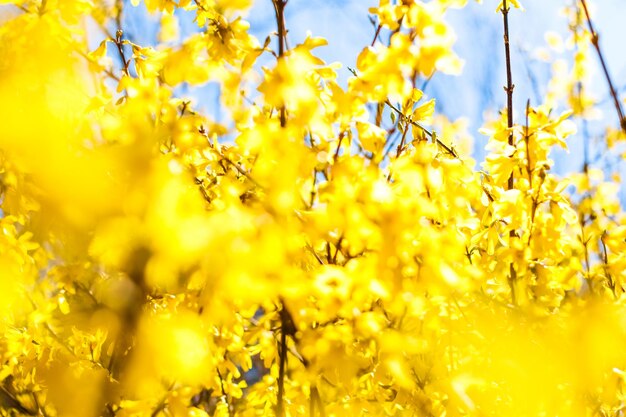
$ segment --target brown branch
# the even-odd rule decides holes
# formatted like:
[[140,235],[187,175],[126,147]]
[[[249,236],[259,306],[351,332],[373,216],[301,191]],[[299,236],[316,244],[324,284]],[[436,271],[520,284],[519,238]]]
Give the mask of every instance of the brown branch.
[[16,411],[22,414],[33,416],[37,415],[37,411],[30,410],[23,405],[17,397],[7,390],[4,386],[0,386],[0,408]]
[[387,99],[384,104],[386,105],[409,123],[414,126],[420,129],[428,136],[435,141],[437,145],[446,151],[447,153],[455,158],[460,159],[460,157],[453,148],[449,147],[436,137],[433,133],[417,122],[413,121],[408,117],[399,109],[395,106]]
[[285,51],[286,37],[286,32],[284,14],[284,10],[289,0],[272,0],[273,2],[277,24],[278,34],[279,47],[278,56],[281,57],[283,56]]
[[284,402],[284,382],[287,364],[287,355],[288,351],[287,344],[287,336],[289,335],[293,337],[295,335],[296,331],[291,315],[287,310],[284,302],[281,301],[281,306],[279,312],[281,327],[281,334],[279,348],[279,374],[277,382],[278,386],[276,413],[277,417],[285,417]]
[[[378,103],[379,107],[379,111],[377,113],[377,118],[376,125],[380,127],[381,122],[377,119],[382,117],[382,112],[380,111],[380,107],[385,105],[387,106],[402,118],[412,125],[420,129],[432,140],[440,147],[445,150],[448,154],[457,159],[461,159],[460,157],[453,148],[448,146],[439,140],[434,133],[429,130],[420,124],[404,114],[400,109],[395,106],[387,99],[382,103]],[[348,69],[356,78],[360,78],[359,77],[355,69],[348,67]],[[391,149],[391,147],[385,152],[383,158]]]
[[340,236],[335,247],[335,252],[332,259],[332,264],[337,264],[337,257],[338,255],[341,251],[341,249],[343,241],[343,236],[344,235]]
[[382,28],[382,25],[380,24],[378,24],[376,29],[374,37],[371,43],[371,47],[373,47],[375,44],[379,36],[380,32]]
[[[274,6],[277,25],[278,35],[278,55],[279,59],[283,57],[285,52],[286,38],[286,31],[284,14],[284,10],[289,0],[272,0]],[[280,124],[283,129],[286,125],[286,111],[284,103],[280,110]]]
[[320,257],[312,246],[308,243],[306,243],[306,246],[313,255],[317,261],[320,265],[324,265],[325,264],[323,260]]
[[38,14],[41,16],[46,12],[47,0],[42,0],[42,1],[39,8],[38,9]]
[[607,234],[606,229],[602,234],[601,239],[600,237],[602,252],[603,269],[607,280],[607,285],[611,290],[614,297],[616,300],[618,297],[616,291],[616,284],[609,270],[609,266],[608,253],[605,241]]
[[277,417],[284,417],[284,383],[285,371],[287,360],[287,347],[286,332],[282,329],[279,350],[279,374],[277,383],[278,385],[277,401],[276,410]]
[[[504,87],[507,97],[507,126],[509,130],[508,144],[514,147],[514,138],[512,129],[513,125],[513,95],[514,85],[512,82],[512,75],[510,51],[509,36],[509,28],[508,17],[509,9],[507,5],[507,0],[504,0],[502,9],[504,28],[504,42],[506,66],[506,86]],[[508,182],[508,189],[513,189],[513,174],[510,175]]]
[[310,417],[314,417],[314,415],[316,404],[319,411],[319,416],[324,417],[326,416],[323,403],[320,395],[316,385],[311,387],[310,398]]
[[[391,108],[394,111],[402,118],[406,120],[414,126],[419,128],[436,143],[439,147],[443,149],[451,156],[457,159],[463,163],[463,161],[453,147],[449,147],[444,143],[432,132],[402,113],[402,111],[396,107],[387,99],[384,104]],[[488,198],[491,203],[494,199],[490,192],[482,184],[482,189],[485,194]],[[390,145],[383,157],[384,158],[391,149]],[[392,178],[389,174],[388,179]]]
[[127,60],[125,54],[123,46],[124,45],[124,41],[122,37],[123,33],[122,29],[118,29],[114,41],[115,45],[116,45],[119,56],[123,64],[122,70],[126,76],[130,76],[129,70],[130,60]]
[[122,37],[124,33],[123,26],[123,8],[124,0],[116,0],[116,4],[117,12],[115,16],[115,28],[116,30],[115,37],[110,36],[110,33],[106,32],[109,36],[114,42],[117,48],[118,54],[122,64],[123,71],[125,75],[129,76],[129,70],[130,60],[127,60],[124,51],[123,45],[123,41]]
[[[228,395],[226,392],[224,384],[224,379],[219,369],[216,369],[220,382],[220,389],[228,410],[228,415],[229,417],[233,417],[233,411],[234,411],[231,404],[229,403],[228,399]],[[227,360],[225,356],[223,360]]]
[[587,7],[586,0],[580,0],[583,7],[591,36],[591,41],[597,53],[608,85],[610,90],[610,93],[613,99],[615,108],[619,118],[620,126],[621,130],[626,134],[626,119],[621,105],[608,70],[608,68],[599,44],[599,36],[594,27]]
[[528,100],[526,106],[526,117],[524,138],[526,149],[526,168],[529,181],[529,188],[533,194],[532,199],[531,215],[528,240],[527,245],[530,246],[532,238],[532,234],[534,233],[534,223],[537,210],[539,206],[539,199],[542,187],[545,179],[545,175],[540,175],[540,181],[536,191],[533,191],[533,175],[534,167],[533,169],[530,153],[530,139],[532,135],[529,131],[530,98]]
[[[118,82],[120,81],[120,77],[116,75],[110,70],[107,68],[103,68],[102,71],[108,76],[112,79]],[[90,61],[90,59],[88,55],[84,52],[79,49],[76,49],[76,51],[80,56],[84,58],[88,61]]]
[[588,246],[590,238],[585,238],[585,230],[586,222],[584,214],[580,217],[580,223],[581,231],[580,239],[584,249],[584,258],[585,264],[583,270],[584,278],[590,292],[593,294],[594,291],[593,284],[590,273],[591,270],[589,254],[589,250]]
[[[120,328],[115,336],[113,349],[106,368],[109,373],[109,380],[121,380],[131,361],[131,357],[134,353],[134,343],[143,309],[149,301],[150,290],[145,280],[145,268],[152,254],[150,250],[144,247],[140,247],[133,252],[120,271],[124,273],[134,285],[134,289],[130,291],[131,297],[124,307],[118,314],[121,324]],[[106,379],[101,386],[101,398],[105,409],[109,407],[118,399],[115,389]],[[105,415],[105,410],[101,413]]]
[[409,127],[409,122],[408,124],[409,119],[406,119],[406,123],[403,130],[400,143],[398,145],[396,151],[396,158],[397,160],[400,156],[405,146],[405,142]]
[[224,155],[218,152],[218,155],[220,155],[223,161],[227,162],[227,163],[233,167],[243,176],[247,179],[259,189],[263,189],[263,187],[247,172],[238,164],[234,162]]
[[338,141],[337,148],[333,156],[333,162],[336,163],[339,156],[339,153],[341,148],[342,142],[346,132],[344,131],[342,131],[339,135]]
[[529,140],[530,142],[529,123],[530,99],[528,99],[526,106],[525,131],[524,139],[525,143],[526,151],[526,168],[529,181],[529,186],[532,190],[533,185],[532,174],[533,171],[531,158],[530,153],[530,147]]
[[[514,85],[512,81],[512,75],[510,49],[509,25],[508,18],[509,8],[507,4],[507,0],[503,0],[501,11],[503,16],[504,36],[504,41],[506,68],[506,84],[505,89],[507,97],[507,126],[509,130],[508,144],[514,147],[513,122],[513,93]],[[515,306],[516,303],[515,281],[517,280],[517,274],[512,261],[509,266],[510,273],[509,278],[509,283],[512,301]],[[514,188],[514,172],[512,171],[507,183],[507,189],[510,190]],[[513,229],[509,233],[510,243],[516,235]]]

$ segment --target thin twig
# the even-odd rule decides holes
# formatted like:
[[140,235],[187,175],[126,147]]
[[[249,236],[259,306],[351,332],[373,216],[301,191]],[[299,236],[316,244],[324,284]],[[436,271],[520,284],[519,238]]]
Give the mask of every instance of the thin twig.
[[593,294],[594,291],[593,284],[590,273],[591,270],[588,244],[590,239],[585,237],[585,228],[586,222],[584,214],[583,214],[580,219],[581,236],[580,237],[584,250],[584,260],[585,262],[583,270],[583,275],[589,291]]
[[400,143],[398,145],[396,151],[396,159],[398,159],[403,151],[405,146],[405,142],[409,127],[409,122],[408,124],[409,119],[406,119],[406,123],[403,130]]
[[344,131],[343,131],[339,134],[338,141],[338,142],[336,150],[333,156],[333,162],[336,163],[339,156],[339,153],[341,148],[342,142],[346,132]]
[[[583,105],[583,90],[584,86],[581,78],[576,83],[576,88],[578,104],[580,112],[580,117],[582,122],[583,144],[583,172],[587,177],[590,163],[589,150],[589,145],[590,137],[587,120],[584,114],[585,109]],[[580,8],[577,7],[577,0],[573,0],[572,5],[576,10],[575,17],[576,15],[576,20],[575,25],[570,26],[573,33],[575,53],[579,53],[580,47],[579,43],[581,38],[579,31],[583,24],[582,21],[582,14]]]
[[[433,133],[417,122],[412,120],[407,116],[399,109],[395,106],[387,99],[384,104],[386,105],[413,126],[417,127],[423,131],[429,138],[433,139],[434,135]],[[458,159],[461,159],[454,149],[448,146],[435,137],[435,142],[450,155]]]
[[306,243],[306,246],[316,259],[320,265],[324,265],[325,264],[324,262],[316,252],[314,248],[308,243]]
[[123,63],[122,70],[126,76],[130,76],[129,70],[130,60],[127,60],[125,54],[124,49],[123,31],[120,29],[118,29],[115,37],[114,42],[117,48],[120,59]]
[[263,187],[247,172],[238,164],[234,162],[224,155],[218,152],[218,154],[222,159],[223,160],[233,167],[243,176],[247,179],[259,189],[263,189]]
[[533,184],[532,174],[533,170],[530,152],[530,147],[529,140],[530,142],[529,123],[530,99],[528,99],[526,106],[525,133],[524,138],[526,150],[526,168],[529,181],[529,186],[532,190]]
[[530,63],[530,59],[528,55],[526,50],[520,45],[518,45],[517,49],[522,58],[523,63],[526,70],[526,74],[530,82],[534,97],[537,103],[541,103],[542,99],[541,100],[541,95],[538,83],[536,78],[532,70]]
[[[115,20],[116,30],[115,37],[108,36],[113,40],[117,47],[119,57],[121,61],[124,74],[129,77],[129,70],[128,68],[131,60],[127,60],[124,52],[123,41],[122,37],[124,33],[123,26],[123,0],[116,0],[116,4],[117,12],[115,16]],[[107,34],[109,34],[107,30]]]
[[317,407],[319,411],[319,416],[322,417],[326,417],[326,413],[325,412],[324,407],[319,391],[315,385],[311,389],[311,407],[310,405],[311,413],[311,417],[313,417],[313,412],[315,408],[315,404],[317,404]]
[[[505,89],[507,97],[507,126],[509,130],[508,144],[514,147],[514,138],[512,129],[513,127],[513,95],[514,85],[512,81],[512,75],[510,51],[509,34],[508,14],[510,10],[507,5],[507,0],[504,0],[501,11],[503,15],[504,29],[504,42],[506,66],[506,83]],[[508,182],[508,189],[513,189],[513,174],[510,175]]]
[[[395,106],[387,99],[383,103],[378,105],[386,105],[397,114],[401,117],[406,120],[412,125],[420,129],[432,140],[436,143],[450,155],[457,159],[461,159],[454,149],[448,146],[439,140],[434,133],[404,114],[402,111]],[[355,69],[348,67],[348,69],[355,77],[359,77]],[[380,126],[379,120],[375,125]],[[382,114],[379,116],[382,117]]]
[[287,336],[289,335],[293,337],[295,335],[296,331],[291,315],[286,308],[284,301],[281,300],[281,304],[279,314],[281,325],[281,334],[279,348],[279,373],[277,382],[278,386],[276,413],[277,417],[285,417],[284,400],[284,383],[287,365],[287,355],[288,351],[287,344]]
[[614,102],[615,108],[619,118],[620,126],[621,130],[626,134],[626,119],[623,110],[613,83],[609,73],[608,68],[599,44],[599,36],[594,27],[587,7],[586,0],[580,0],[583,7],[591,36],[591,41],[597,53],[612,97]]
[[282,329],[281,334],[279,353],[279,368],[278,385],[277,402],[276,411],[277,417],[284,417],[284,385],[285,371],[287,359],[287,347],[286,332]]
[[[274,6],[277,25],[278,35],[278,57],[281,58],[283,57],[285,52],[286,38],[286,30],[285,25],[284,10],[289,0],[272,0]],[[280,124],[283,129],[286,125],[286,111],[284,103],[280,110]]]
[[529,187],[532,193],[533,193],[528,241],[527,245],[530,246],[534,229],[534,223],[537,210],[539,206],[539,199],[542,187],[545,179],[545,175],[540,175],[540,181],[536,190],[533,190],[533,174],[534,170],[532,163],[530,152],[530,139],[532,135],[529,130],[530,99],[528,99],[526,106],[526,117],[524,138],[526,149],[526,168],[529,181]]
[[[220,382],[220,387],[222,395],[222,396],[227,406],[228,411],[228,415],[229,417],[233,417],[233,410],[228,400],[228,395],[226,392],[224,384],[224,378],[218,368],[217,370],[217,374],[219,378]],[[227,360],[225,356],[224,360]]]
[[603,270],[604,270],[607,281],[607,285],[611,290],[614,297],[616,300],[618,297],[616,291],[616,285],[614,281],[610,272],[609,267],[608,253],[605,241],[608,231],[604,230],[600,239],[602,251]]
[[382,25],[380,24],[378,24],[376,29],[374,37],[371,43],[371,47],[373,47],[375,44],[379,36],[380,32],[382,28]]
[[0,402],[2,403],[2,407],[8,410],[12,410],[24,414],[31,416],[36,416],[38,412],[30,410],[23,405],[20,400],[7,390],[4,386],[0,386]]

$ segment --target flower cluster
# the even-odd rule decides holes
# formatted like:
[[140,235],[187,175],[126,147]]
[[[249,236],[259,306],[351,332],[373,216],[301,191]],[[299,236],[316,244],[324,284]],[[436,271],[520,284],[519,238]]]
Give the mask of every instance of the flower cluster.
[[[437,73],[458,74],[463,64],[454,51],[455,34],[445,18],[448,8],[466,6],[459,0],[383,0],[370,10],[375,36],[360,54],[346,86],[337,80],[338,65],[325,63],[315,52],[328,41],[311,36],[295,46],[286,42],[285,0],[272,0],[279,30],[260,43],[243,17],[250,0],[145,0],[146,9],[159,17],[159,43],[143,47],[126,34],[123,14],[140,2],[89,0],[14,0],[0,30],[0,415],[83,416],[502,416],[620,416],[625,405],[626,359],[621,348],[626,340],[626,220],[617,196],[619,179],[586,162],[582,171],[564,179],[553,171],[552,148],[567,148],[578,121],[593,116],[595,105],[587,90],[591,36],[578,3],[567,8],[576,56],[571,70],[564,59],[555,63],[546,103],[517,110],[521,124],[509,124],[509,107],[481,130],[489,139],[486,158],[480,166],[471,157],[466,124],[436,114],[436,102],[424,93],[424,84]],[[180,92],[209,82],[218,85],[221,120],[201,110]],[[178,19],[193,18],[197,31],[180,39]],[[623,140],[623,133],[611,129],[604,137],[612,150]],[[506,0],[497,9],[509,14]]]

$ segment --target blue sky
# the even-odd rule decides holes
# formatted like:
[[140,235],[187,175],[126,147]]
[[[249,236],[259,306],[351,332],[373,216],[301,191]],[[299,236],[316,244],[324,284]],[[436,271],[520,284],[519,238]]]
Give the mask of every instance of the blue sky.
[[[426,90],[427,95],[437,100],[437,111],[451,118],[466,117],[475,143],[474,157],[479,161],[483,159],[486,140],[478,131],[487,115],[498,111],[505,104],[505,94],[502,87],[505,82],[505,74],[502,39],[502,17],[494,11],[498,0],[484,0],[482,5],[470,0],[466,8],[448,11],[447,19],[453,26],[457,36],[456,52],[465,62],[463,74],[457,77],[436,74]],[[368,17],[368,8],[377,4],[378,0],[289,0],[286,17],[291,45],[303,40],[308,32],[328,39],[329,45],[315,50],[326,62],[341,62],[344,66],[339,71],[339,78],[344,81],[351,75],[346,67],[353,67],[361,48],[372,40],[373,29]],[[543,95],[550,72],[550,65],[529,58],[535,48],[545,46],[544,32],[552,31],[567,35],[567,21],[559,13],[559,9],[574,0],[523,0],[526,11],[513,10],[510,16],[515,105],[518,123],[522,120],[526,99],[531,98],[533,105],[538,103],[528,75],[529,68],[539,85],[539,95]],[[626,56],[623,46],[626,35],[626,0],[587,0],[594,4],[594,22],[601,35],[600,41],[616,86],[626,86]],[[158,16],[148,16],[143,5],[134,8],[128,4],[124,25],[135,40],[144,45],[153,44],[156,40]],[[251,30],[261,41],[275,29],[274,12],[270,0],[257,0],[245,18],[251,23]],[[555,155],[558,171],[562,173],[578,170],[582,162],[581,139],[580,135],[570,140],[571,153],[560,152]],[[216,89],[211,85],[189,92],[198,99],[198,104],[214,115],[218,112]],[[601,100],[608,98],[608,89],[600,69],[598,65],[592,80],[593,89]],[[616,116],[610,102],[606,99],[603,123],[595,124],[595,133],[601,134],[603,125],[610,123],[617,126]],[[185,33],[195,29],[189,13],[189,22],[181,22]],[[524,55],[519,53],[520,49],[530,51]]]
[[[482,4],[469,0],[466,9],[450,9],[446,17],[457,34],[456,52],[465,62],[463,74],[455,77],[436,74],[426,90],[427,95],[437,100],[437,111],[453,119],[464,117],[468,118],[470,132],[474,137],[474,157],[479,161],[483,159],[486,140],[478,131],[486,119],[503,107],[505,102],[505,73],[502,38],[502,16],[494,11],[499,0],[484,0]],[[285,12],[291,45],[301,42],[308,33],[327,38],[330,44],[315,51],[328,62],[341,62],[344,66],[339,71],[339,79],[345,81],[350,75],[347,67],[353,67],[361,48],[371,42],[373,29],[368,17],[368,8],[378,4],[378,0],[290,0]],[[551,70],[551,65],[532,59],[535,48],[546,46],[545,33],[550,30],[567,37],[567,21],[558,11],[574,0],[523,0],[525,11],[513,10],[510,15],[510,22],[515,106],[517,122],[522,122],[526,100],[530,98],[533,105],[538,104],[537,95],[543,96]],[[591,3],[595,26],[601,36],[600,41],[615,83],[619,87],[626,86],[626,56],[623,52],[623,40],[626,36],[626,0],[586,0]],[[245,17],[250,22],[252,33],[262,41],[270,32],[275,31],[274,11],[270,0],[257,0]],[[150,44],[156,37],[156,25],[145,25],[145,19],[149,18],[141,7],[130,10],[125,23],[141,44]],[[570,139],[570,153],[559,152],[554,155],[559,173],[577,171],[582,164],[581,135]],[[211,85],[193,91],[201,107],[214,114],[218,112],[216,89]],[[591,87],[599,99],[608,99],[608,89],[599,66],[596,66]],[[592,124],[592,133],[601,134],[606,123],[617,125],[616,114],[608,100],[603,107],[605,120]],[[194,30],[194,24],[190,21],[182,24],[187,31]],[[538,89],[530,84],[529,70],[537,81]],[[571,51],[567,51],[562,56],[571,58]],[[152,22],[157,22],[157,17],[151,17]]]
[[[475,157],[480,161],[484,156],[483,148],[487,140],[477,132],[487,113],[497,111],[505,104],[505,74],[502,39],[502,16],[495,12],[497,0],[486,0],[481,4],[470,1],[465,9],[449,11],[447,20],[453,25],[458,38],[455,51],[465,62],[463,74],[457,77],[436,75],[425,93],[437,99],[437,110],[451,118],[466,117],[475,140]],[[340,61],[344,66],[340,71],[340,79],[345,79],[350,75],[346,67],[352,67],[361,48],[372,40],[373,30],[368,18],[368,8],[378,3],[374,0],[290,0],[286,12],[290,40],[293,44],[303,39],[307,32],[327,38],[330,44],[318,50],[319,55],[328,62]],[[517,115],[523,117],[526,100],[530,97],[533,104],[538,103],[528,75],[529,69],[538,82],[540,95],[545,94],[545,88],[550,72],[550,65],[532,59],[532,51],[547,44],[543,36],[548,30],[567,36],[567,21],[558,11],[572,0],[525,0],[525,11],[513,10],[510,19],[513,71]],[[626,85],[626,56],[623,52],[623,40],[626,36],[626,0],[595,0],[594,22],[615,83],[619,86]],[[266,33],[276,29],[270,0],[257,0],[248,17],[254,34],[263,39]],[[569,155],[563,152],[555,154],[558,170],[563,173],[575,170],[583,163],[579,137],[571,139]],[[599,98],[608,98],[608,89],[598,66],[592,80],[593,89]],[[604,122],[618,124],[613,109],[608,102],[604,109]]]

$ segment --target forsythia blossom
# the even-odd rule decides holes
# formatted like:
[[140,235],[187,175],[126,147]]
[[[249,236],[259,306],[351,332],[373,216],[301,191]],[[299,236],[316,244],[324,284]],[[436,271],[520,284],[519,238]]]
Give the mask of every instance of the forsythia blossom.
[[[126,17],[140,1],[16,0],[0,28],[0,416],[101,416],[557,416],[621,415],[625,406],[626,344],[626,221],[618,198],[619,178],[589,165],[565,179],[554,173],[553,147],[567,149],[576,131],[575,118],[593,116],[595,103],[586,92],[590,35],[580,23],[579,11],[568,9],[576,55],[572,69],[556,61],[545,104],[528,105],[521,123],[510,126],[506,113],[484,125],[488,154],[480,166],[468,155],[473,144],[466,119],[451,121],[437,113],[436,101],[418,87],[435,75],[460,73],[463,63],[454,51],[455,35],[445,18],[449,7],[464,7],[466,0],[384,0],[370,9],[376,37],[360,53],[346,86],[337,80],[338,65],[324,62],[315,52],[328,41],[311,36],[298,44],[285,43],[284,0],[273,0],[279,31],[259,43],[245,18],[250,0],[145,0],[144,8],[158,16],[158,43],[140,46],[126,31]],[[219,113],[207,114],[183,92],[210,82],[219,87]],[[624,140],[621,132],[608,131],[612,150]]]

